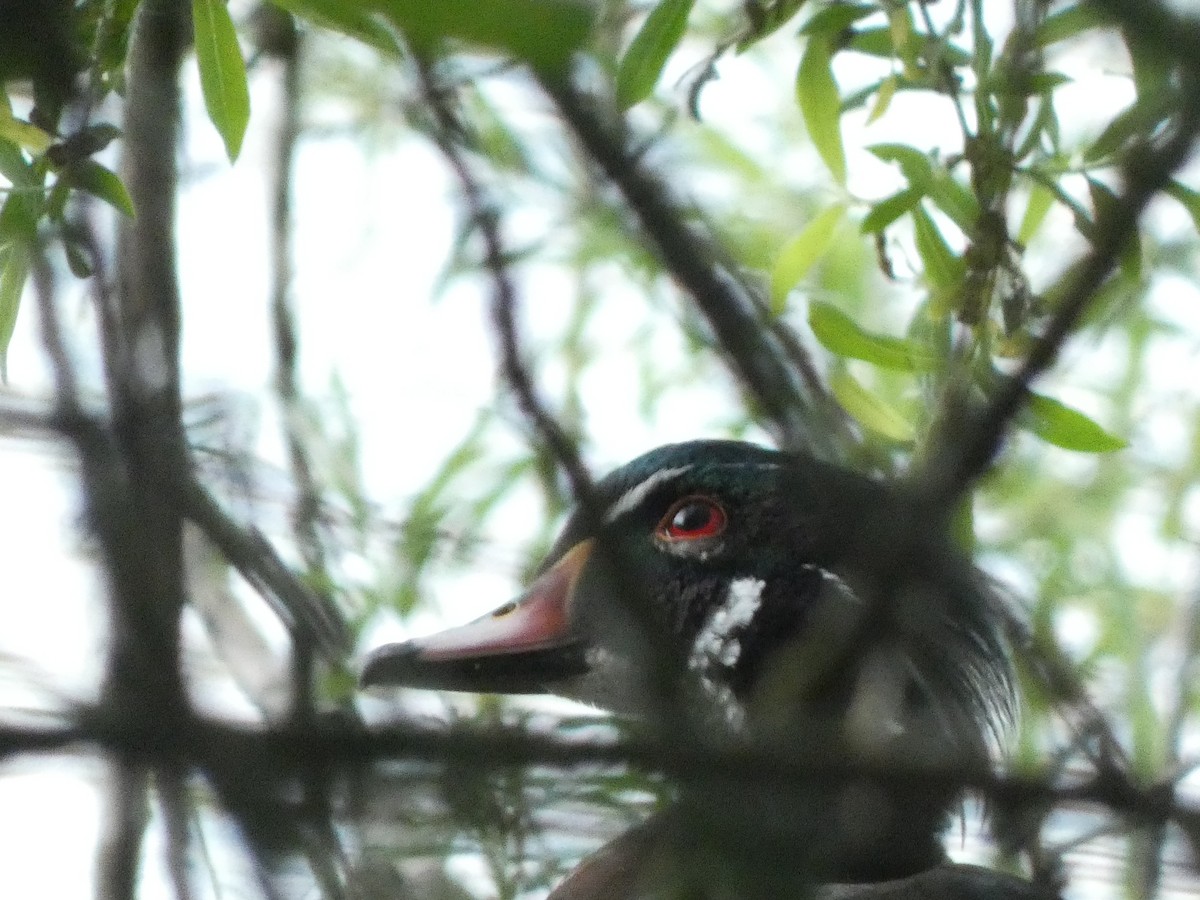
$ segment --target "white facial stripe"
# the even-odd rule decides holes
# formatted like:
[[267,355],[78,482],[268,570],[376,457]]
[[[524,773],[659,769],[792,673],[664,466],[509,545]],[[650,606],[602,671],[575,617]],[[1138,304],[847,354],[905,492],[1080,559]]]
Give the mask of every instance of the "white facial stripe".
[[690,470],[692,465],[684,466],[656,471],[645,479],[626,491],[609,509],[604,520],[606,524],[614,522],[621,516],[639,506],[653,490],[665,482]]
[[819,573],[823,580],[830,582],[838,589],[845,598],[861,603],[862,600],[849,584],[840,576],[835,573],[821,567],[810,564],[806,564],[800,568],[806,571],[815,571]]
[[694,669],[703,669],[716,665],[731,667],[737,663],[742,649],[740,639],[734,636],[734,632],[747,626],[761,606],[765,580],[754,578],[739,578],[731,582],[728,596],[725,603],[713,612],[697,637],[689,659],[689,668]]

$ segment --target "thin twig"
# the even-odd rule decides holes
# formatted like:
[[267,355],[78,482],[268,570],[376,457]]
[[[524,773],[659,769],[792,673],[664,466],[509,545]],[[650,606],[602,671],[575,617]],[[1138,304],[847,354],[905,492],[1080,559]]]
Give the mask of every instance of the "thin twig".
[[190,867],[191,822],[193,818],[192,807],[188,794],[185,776],[172,768],[164,767],[158,771],[156,782],[159,807],[162,813],[166,837],[164,853],[167,873],[173,888],[176,900],[192,900],[194,893],[191,886]]
[[269,26],[276,39],[271,48],[282,64],[283,93],[274,145],[274,164],[271,175],[272,213],[270,224],[272,298],[271,303],[275,357],[275,386],[282,414],[284,438],[297,497],[292,519],[299,548],[308,570],[322,586],[328,583],[327,562],[318,530],[321,502],[302,428],[304,405],[298,372],[300,335],[292,300],[293,255],[292,234],[292,195],[295,150],[300,131],[302,38],[288,12],[265,5],[259,14],[278,20]]
[[594,486],[574,442],[549,411],[544,401],[539,397],[521,357],[515,319],[516,291],[508,271],[508,258],[500,232],[499,216],[453,136],[462,131],[428,60],[418,59],[416,67],[428,110],[433,114],[437,126],[434,136],[436,143],[456,176],[472,221],[484,244],[484,260],[493,289],[492,314],[500,345],[501,366],[504,377],[516,398],[521,413],[533,426],[539,437],[563,467],[576,498],[591,497]]
[[97,895],[100,900],[132,900],[138,895],[137,887],[140,879],[143,838],[149,819],[148,796],[148,770],[143,764],[120,761],[113,766],[108,793],[107,817],[97,853]]

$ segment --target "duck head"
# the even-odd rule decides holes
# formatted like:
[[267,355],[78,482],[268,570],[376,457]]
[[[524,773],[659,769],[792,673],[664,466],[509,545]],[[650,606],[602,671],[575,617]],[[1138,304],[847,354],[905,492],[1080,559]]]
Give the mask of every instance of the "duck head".
[[934,521],[922,521],[900,494],[878,482],[805,456],[732,441],[695,441],[661,447],[630,462],[597,483],[588,508],[576,509],[527,592],[480,619],[426,638],[383,646],[368,655],[360,675],[363,687],[396,685],[488,693],[554,693],[633,715],[646,714],[656,679],[676,676],[700,687],[700,698],[728,721],[789,725],[827,723],[858,748],[918,741],[932,749],[950,746],[977,761],[1011,701],[1011,678],[994,597]]

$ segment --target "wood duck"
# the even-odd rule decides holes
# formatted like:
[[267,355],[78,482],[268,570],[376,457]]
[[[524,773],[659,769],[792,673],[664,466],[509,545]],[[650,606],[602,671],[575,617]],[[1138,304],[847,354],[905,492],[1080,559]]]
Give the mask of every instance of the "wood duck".
[[[634,460],[598,482],[588,505],[574,512],[527,592],[481,619],[426,638],[380,647],[367,657],[360,677],[363,687],[396,685],[488,693],[555,693],[645,720],[684,707],[688,739],[747,741],[802,759],[896,765],[984,766],[1013,709],[1014,685],[997,598],[938,522],[898,490],[812,458],[734,441],[703,440],[664,446]],[[986,870],[946,863],[941,837],[959,793],[929,778],[904,784],[862,777],[820,779],[787,789],[757,780],[707,779],[683,787],[677,805],[599,851],[551,895],[556,900],[592,898],[806,896],[815,883],[834,896],[885,898],[1031,898],[1049,896],[1026,882]]]

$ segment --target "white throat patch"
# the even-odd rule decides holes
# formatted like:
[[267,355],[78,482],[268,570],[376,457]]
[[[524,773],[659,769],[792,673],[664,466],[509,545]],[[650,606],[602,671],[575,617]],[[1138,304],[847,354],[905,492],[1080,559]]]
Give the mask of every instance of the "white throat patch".
[[704,672],[718,666],[729,668],[736,664],[742,652],[741,639],[734,634],[749,624],[760,607],[765,581],[760,578],[736,578],[730,585],[726,602],[712,612],[696,639],[688,663],[690,670]]

